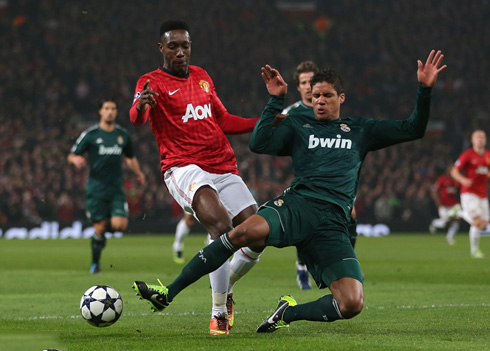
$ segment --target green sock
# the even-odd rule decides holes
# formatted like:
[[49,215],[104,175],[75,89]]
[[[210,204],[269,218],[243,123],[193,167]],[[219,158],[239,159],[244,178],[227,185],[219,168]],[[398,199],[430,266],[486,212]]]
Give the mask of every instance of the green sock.
[[225,233],[219,238],[213,241],[212,243],[201,250],[195,255],[183,269],[181,273],[168,287],[168,297],[170,302],[182,290],[199,279],[203,276],[212,272],[221,266],[237,249],[231,243],[227,233]]
[[106,239],[104,235],[100,236],[94,234],[91,239],[92,257],[92,263],[99,264],[100,259],[102,251],[106,244]]
[[336,301],[331,294],[322,297],[316,301],[289,307],[284,311],[283,320],[288,324],[293,321],[304,320],[312,321],[331,322],[339,319],[343,319],[340,310]]

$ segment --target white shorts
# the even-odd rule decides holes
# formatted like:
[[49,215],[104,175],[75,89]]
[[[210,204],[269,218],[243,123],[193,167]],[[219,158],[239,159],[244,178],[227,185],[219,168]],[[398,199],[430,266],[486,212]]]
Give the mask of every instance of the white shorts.
[[208,186],[212,188],[216,191],[221,202],[226,209],[232,219],[249,206],[257,204],[248,188],[241,178],[237,175],[231,173],[221,174],[217,174],[206,172],[196,165],[189,165],[182,167],[174,167],[168,170],[164,174],[164,180],[169,192],[180,206],[187,212],[194,215],[192,207],[193,198],[198,189],[204,186]]
[[481,198],[474,194],[470,193],[464,193],[460,195],[461,199],[461,204],[465,221],[472,224],[474,218],[479,217],[484,220],[489,221],[489,205],[488,198]]
[[461,209],[459,204],[457,204],[453,206],[442,206],[438,207],[438,210],[439,218],[446,222],[446,223],[451,219],[459,218],[459,216],[461,213]]

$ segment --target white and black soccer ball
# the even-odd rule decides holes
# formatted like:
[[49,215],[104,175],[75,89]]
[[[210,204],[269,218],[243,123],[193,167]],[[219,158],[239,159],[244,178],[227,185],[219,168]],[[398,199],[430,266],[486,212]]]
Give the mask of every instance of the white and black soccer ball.
[[80,302],[80,310],[83,318],[90,324],[97,327],[106,327],[115,323],[121,316],[123,309],[123,302],[119,293],[111,287],[106,285],[97,285],[89,288],[83,295]]

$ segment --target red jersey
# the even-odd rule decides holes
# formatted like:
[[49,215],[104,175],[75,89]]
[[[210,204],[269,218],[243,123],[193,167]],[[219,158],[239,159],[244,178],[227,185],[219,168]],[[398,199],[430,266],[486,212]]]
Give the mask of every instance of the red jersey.
[[439,193],[440,206],[451,207],[459,203],[458,194],[459,183],[446,174],[439,176],[434,186],[435,190]]
[[485,150],[483,155],[479,155],[472,149],[468,149],[461,154],[455,164],[455,167],[467,177],[472,180],[472,185],[468,188],[461,185],[461,193],[471,193],[483,198],[488,198],[488,174],[490,167],[490,151]]
[[130,112],[131,123],[135,123],[138,115],[136,108],[145,82],[149,79],[149,86],[160,95],[155,97],[156,105],[148,108],[145,112],[143,124],[148,119],[159,147],[161,159],[162,174],[171,167],[180,167],[192,164],[197,165],[206,171],[219,174],[230,173],[238,174],[236,161],[234,153],[225,134],[240,134],[252,131],[258,119],[247,119],[229,114],[216,94],[214,83],[205,70],[196,66],[189,66],[189,72],[188,77],[180,77],[170,74],[161,67],[140,77],[136,85],[135,96]]

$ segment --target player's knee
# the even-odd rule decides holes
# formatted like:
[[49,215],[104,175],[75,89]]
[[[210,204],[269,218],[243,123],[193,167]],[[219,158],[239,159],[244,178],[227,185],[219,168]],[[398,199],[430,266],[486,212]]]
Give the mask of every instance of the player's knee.
[[206,229],[210,235],[212,240],[214,240],[224,233],[229,232],[233,228],[231,220],[226,212],[222,213],[218,211],[214,212],[210,211],[209,213],[204,213],[196,212],[201,224],[206,228]]
[[124,218],[113,218],[111,221],[111,228],[110,228],[113,232],[118,231],[118,232],[122,232],[126,230],[128,226],[128,219]]
[[112,225],[112,230],[115,231],[122,232],[126,230],[128,225],[126,224],[115,224],[117,225]]
[[351,297],[343,300],[339,307],[341,311],[342,315],[345,319],[349,319],[354,317],[358,315],[362,311],[363,307],[363,299],[360,295],[359,297]]

